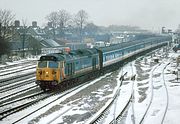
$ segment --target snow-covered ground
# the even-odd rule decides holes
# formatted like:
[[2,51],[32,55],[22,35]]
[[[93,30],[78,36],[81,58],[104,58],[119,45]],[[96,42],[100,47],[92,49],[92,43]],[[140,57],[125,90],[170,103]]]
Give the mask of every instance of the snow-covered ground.
[[10,65],[14,65],[23,63],[31,61],[38,60],[39,59],[39,55],[38,57],[34,57],[23,59],[18,60],[10,62],[5,62],[5,64],[0,64],[0,67],[4,67]]
[[[132,103],[132,107],[129,109],[128,113],[123,122],[124,123],[129,124],[140,123],[141,121],[146,124],[158,124],[162,123],[169,124],[179,124],[180,120],[178,116],[179,114],[180,116],[180,111],[179,107],[180,107],[179,101],[180,97],[180,79],[177,80],[177,75],[173,73],[178,67],[177,68],[176,58],[180,55],[180,51],[179,53],[174,53],[173,51],[169,51],[169,53],[168,57],[162,57],[164,56],[162,50],[160,53],[156,53],[155,57],[156,56],[161,59],[159,63],[154,63],[152,58],[150,58],[146,57],[147,63],[143,60],[139,61],[136,61],[137,78],[136,79],[134,89],[135,92],[134,97],[134,103]],[[163,68],[167,65],[166,69],[164,71],[164,75],[165,83],[163,80]],[[169,99],[168,99],[166,93],[167,95],[165,84],[167,88]],[[166,106],[167,107],[167,111],[165,114]],[[165,117],[164,122],[163,120],[163,116]],[[143,116],[144,120],[142,121]],[[169,57],[173,57],[173,59],[171,58]],[[133,122],[133,118],[135,119]],[[169,65],[167,64],[170,63]]]
[[28,59],[23,59],[18,61],[8,62],[5,63],[7,64],[0,64],[0,78],[1,80],[4,79],[10,78],[22,75],[22,74],[31,73],[35,72],[36,66],[36,64],[37,58],[26,58]]
[[[125,66],[119,70],[108,74],[92,81],[88,84],[69,94],[63,97],[57,101],[40,110],[19,122],[19,124],[26,124],[24,123],[34,124],[38,123],[41,124],[62,124],[66,123],[67,124],[71,123],[76,124],[82,124],[90,122],[91,119],[110,101],[111,101],[114,95],[117,91],[120,84],[119,78],[123,73],[128,72],[122,85],[120,89],[119,96],[116,101],[116,103],[112,106],[111,110],[103,122],[105,124],[110,122],[122,109],[127,102],[130,97],[132,92],[134,93],[134,98],[131,104],[128,108],[127,113],[122,119],[119,123],[125,124],[135,124],[139,123],[146,112],[148,110],[143,122],[146,124],[160,124],[168,101],[168,108],[165,117],[164,124],[179,124],[180,120],[179,116],[180,114],[180,79],[176,80],[177,76],[174,72],[177,72],[177,65],[175,62],[176,57],[180,54],[180,50],[177,54],[172,51],[168,51],[168,54],[164,54],[163,50],[161,50],[152,55],[145,56],[145,57],[129,63]],[[49,102],[61,96],[63,94],[59,94],[42,101],[22,111],[7,117],[8,118],[3,119],[0,123],[5,124],[3,123],[9,124],[15,121],[19,118],[27,114]],[[165,85],[166,84],[168,92],[169,102],[167,99],[166,94]],[[153,57],[160,58],[158,63],[154,62]],[[129,79],[136,73],[135,81]],[[163,68],[167,65],[164,71],[165,86],[163,79]],[[173,57],[174,59],[169,58]],[[150,103],[150,107],[148,107]],[[168,65],[166,64],[171,63]],[[179,76],[180,78],[180,71]]]

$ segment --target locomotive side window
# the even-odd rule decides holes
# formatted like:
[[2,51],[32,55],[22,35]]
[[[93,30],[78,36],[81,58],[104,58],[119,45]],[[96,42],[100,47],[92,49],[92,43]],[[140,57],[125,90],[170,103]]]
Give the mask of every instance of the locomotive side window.
[[58,63],[53,61],[49,61],[49,68],[58,68]]
[[47,61],[39,61],[38,63],[38,67],[41,68],[46,68],[47,66]]

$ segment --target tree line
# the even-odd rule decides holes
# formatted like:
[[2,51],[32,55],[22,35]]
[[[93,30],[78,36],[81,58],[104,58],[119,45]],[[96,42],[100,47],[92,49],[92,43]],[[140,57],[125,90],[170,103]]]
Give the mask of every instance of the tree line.
[[82,42],[83,30],[88,21],[88,13],[83,10],[78,11],[78,13],[74,15],[72,15],[67,11],[63,9],[58,11],[52,12],[46,16],[47,21],[49,22],[53,29],[53,33],[54,39],[56,38],[55,35],[55,29],[58,29],[60,32],[61,37],[63,38],[64,36],[64,32],[65,32],[67,28],[73,27],[77,29],[78,30],[79,36]]
[[[137,30],[140,28],[135,26],[134,27],[130,26],[125,26],[111,25],[108,27],[98,26],[91,22],[89,22],[89,16],[87,12],[83,10],[80,10],[75,14],[74,15],[63,9],[60,10],[56,11],[55,11],[48,14],[47,15],[45,18],[47,21],[47,27],[51,28],[51,34],[53,37],[53,39],[56,39],[57,35],[56,33],[58,30],[58,37],[63,38],[61,39],[65,38],[66,35],[64,34],[68,31],[69,31],[73,34],[77,34],[75,35],[78,36],[80,42],[82,42],[85,35],[85,33],[91,35],[91,36],[95,35],[98,31],[101,32],[117,31],[126,30]],[[4,9],[0,9],[0,57],[4,54],[9,52],[9,46],[8,41],[12,40],[13,36],[14,32],[15,34],[14,28],[15,14],[12,13],[12,11]],[[24,30],[26,30],[28,26],[27,25],[26,20],[22,20],[23,26],[22,26]]]
[[[63,39],[64,35],[64,34],[66,30],[69,26],[75,26],[78,31],[79,35],[81,38],[82,41],[83,27],[87,24],[88,16],[87,12],[83,11],[85,10],[80,10],[77,14],[73,15],[72,15],[68,12],[67,11],[62,9],[58,11],[52,12],[45,17],[48,22],[52,26],[54,39],[56,38],[55,31],[56,30],[60,31],[60,34]],[[0,9],[0,56],[4,54],[9,52],[9,47],[8,40],[9,42],[12,38],[14,32],[14,28],[15,14],[12,13],[12,11],[4,9]],[[23,27],[27,27],[27,26],[24,20],[22,20],[23,22]]]

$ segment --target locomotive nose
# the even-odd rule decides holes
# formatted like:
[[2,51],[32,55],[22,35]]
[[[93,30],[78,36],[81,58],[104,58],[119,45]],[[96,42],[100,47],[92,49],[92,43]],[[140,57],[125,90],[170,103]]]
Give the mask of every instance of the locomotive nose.
[[58,80],[57,77],[58,79],[57,74],[57,70],[53,69],[46,68],[46,69],[37,70],[37,79],[39,79],[45,81],[51,81]]

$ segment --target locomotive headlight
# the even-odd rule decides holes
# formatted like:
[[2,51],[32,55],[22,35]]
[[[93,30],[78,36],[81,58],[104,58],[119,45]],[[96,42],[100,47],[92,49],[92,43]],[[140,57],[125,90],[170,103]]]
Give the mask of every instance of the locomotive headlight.
[[48,74],[48,72],[45,73]]

